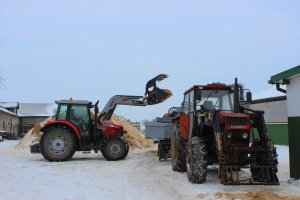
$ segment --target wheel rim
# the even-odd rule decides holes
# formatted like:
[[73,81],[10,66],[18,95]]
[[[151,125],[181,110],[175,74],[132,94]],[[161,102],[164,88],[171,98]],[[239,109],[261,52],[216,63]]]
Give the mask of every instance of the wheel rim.
[[113,156],[117,156],[118,155],[122,152],[122,148],[120,144],[114,143],[112,143],[109,147],[109,151]]
[[50,146],[51,151],[53,151],[55,153],[60,153],[64,152],[66,147],[67,147],[67,143],[65,138],[60,136],[55,136],[57,137],[53,137],[50,141],[49,148]]

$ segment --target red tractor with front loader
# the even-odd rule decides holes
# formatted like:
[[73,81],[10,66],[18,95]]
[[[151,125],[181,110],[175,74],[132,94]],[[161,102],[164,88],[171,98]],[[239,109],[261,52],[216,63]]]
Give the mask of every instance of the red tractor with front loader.
[[[93,106],[90,101],[82,100],[65,100],[55,101],[58,105],[57,111],[54,120],[48,121],[45,126],[41,129],[43,133],[39,142],[32,144],[30,148],[32,153],[40,153],[49,161],[67,161],[73,156],[76,151],[90,152],[92,149],[96,152],[101,151],[105,159],[113,161],[123,159],[127,156],[129,148],[127,142],[123,138],[123,126],[109,122],[118,104],[119,105],[144,106],[157,104],[162,102],[172,95],[171,91],[165,89],[161,89],[156,86],[156,82],[162,81],[169,76],[161,74],[147,82],[146,87],[146,91],[144,96],[118,95],[111,97],[102,111],[99,115],[98,105],[99,101],[97,101]],[[91,109],[95,109],[92,113]]]
[[[160,132],[170,136],[169,140],[164,137],[160,137],[158,152],[159,157],[165,159],[171,156],[172,169],[175,171],[186,171],[189,181],[193,183],[205,183],[209,165],[218,165],[218,175],[222,184],[229,185],[259,184],[268,185],[279,185],[279,181],[277,177],[277,153],[273,143],[267,135],[267,131],[264,120],[263,111],[255,111],[248,108],[246,102],[251,102],[251,93],[248,91],[245,99],[245,91],[242,85],[238,84],[236,79],[234,85],[227,85],[219,83],[215,83],[206,85],[195,85],[185,92],[183,101],[180,107],[171,108],[166,118],[171,119],[172,128],[170,134],[166,134],[166,129]],[[155,133],[146,130],[146,137],[148,133],[150,138]],[[160,123],[156,128],[164,127]]]

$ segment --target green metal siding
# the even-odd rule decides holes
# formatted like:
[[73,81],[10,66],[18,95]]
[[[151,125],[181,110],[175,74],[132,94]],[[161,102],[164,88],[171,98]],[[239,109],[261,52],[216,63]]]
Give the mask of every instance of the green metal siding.
[[300,117],[288,117],[289,129],[288,127],[289,133],[289,144],[290,164],[290,174],[291,178],[300,179],[300,155],[299,157],[300,149]]
[[272,139],[275,144],[284,145],[288,145],[288,124],[266,124],[267,128],[269,137]]
[[[274,123],[270,124],[266,124],[267,129],[268,131],[268,135],[270,139],[272,139],[273,142],[278,145],[288,145],[288,124],[286,123]],[[258,137],[256,129],[254,129],[255,136],[256,138]]]
[[280,81],[284,81],[289,79],[289,78],[298,74],[300,74],[300,65],[299,65],[295,67],[282,72],[275,75],[271,76],[271,80],[270,78],[269,83],[274,84],[276,83],[280,83]]

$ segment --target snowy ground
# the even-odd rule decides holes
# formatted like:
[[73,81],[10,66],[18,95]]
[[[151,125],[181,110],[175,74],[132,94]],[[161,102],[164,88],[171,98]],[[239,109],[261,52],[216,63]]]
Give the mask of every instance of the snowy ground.
[[71,161],[65,162],[48,162],[39,154],[30,154],[28,149],[17,150],[13,147],[19,141],[5,141],[0,143],[0,199],[10,200],[11,199],[41,199],[45,200],[60,199],[162,199],[227,199],[219,193],[254,192],[269,192],[284,195],[295,195],[299,197],[300,193],[300,181],[289,181],[288,162],[288,148],[284,146],[278,146],[279,162],[279,172],[280,186],[225,186],[219,183],[216,169],[210,169],[207,180],[205,184],[192,184],[187,180],[186,173],[173,172],[169,161],[163,162],[159,162],[154,148],[150,149],[136,150],[131,151],[125,160],[114,162],[108,162],[99,154],[88,154],[76,153]]

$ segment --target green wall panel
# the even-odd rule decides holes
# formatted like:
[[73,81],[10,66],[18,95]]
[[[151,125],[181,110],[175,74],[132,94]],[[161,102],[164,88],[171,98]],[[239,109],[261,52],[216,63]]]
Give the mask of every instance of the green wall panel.
[[272,139],[275,144],[284,145],[288,145],[288,124],[266,124],[267,128],[269,137]]
[[[280,145],[288,145],[288,124],[277,124],[273,123],[275,124],[266,124],[267,130],[268,130],[268,134],[269,138],[271,138],[274,143]],[[256,138],[258,137],[256,129],[254,129],[254,131]]]
[[288,129],[289,131],[289,143],[290,163],[290,174],[291,178],[300,179],[300,155],[299,157],[300,149],[300,117],[288,117],[288,121],[289,125]]

